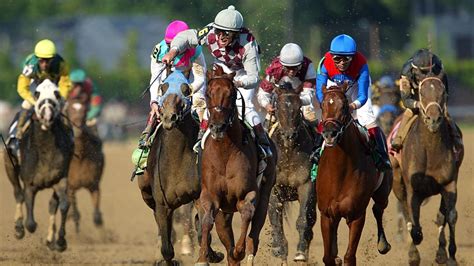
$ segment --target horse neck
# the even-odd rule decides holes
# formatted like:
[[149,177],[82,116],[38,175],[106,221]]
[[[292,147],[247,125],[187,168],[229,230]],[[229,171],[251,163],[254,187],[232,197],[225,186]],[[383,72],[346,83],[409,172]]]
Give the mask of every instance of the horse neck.
[[445,150],[443,149],[449,150],[453,144],[449,136],[450,136],[448,125],[446,118],[444,118],[437,132],[430,132],[427,127],[422,120],[422,117],[420,113],[415,124],[413,129],[417,128],[419,134],[415,136],[420,139],[422,144],[426,150],[430,150],[439,152],[440,149]]
[[[365,148],[362,144],[358,136],[357,127],[354,122],[350,122],[351,124],[347,126],[347,127],[342,134],[341,138],[337,144],[332,148],[326,148],[324,153],[332,154],[337,156],[339,158],[351,158],[355,156],[359,156],[364,153]],[[343,162],[340,159],[339,162]]]
[[199,128],[197,124],[193,119],[190,113],[189,113],[184,116],[182,121],[175,127],[169,130],[163,128],[161,129],[163,138],[168,139],[165,141],[175,144],[175,145],[179,143],[185,143],[191,151],[198,134]]
[[41,122],[38,120],[32,120],[32,129],[29,134],[32,142],[34,143],[38,143],[37,147],[40,149],[50,149],[54,147],[55,145],[56,134],[58,134],[54,132],[57,131],[61,125],[60,124],[60,119],[56,118],[52,125],[51,126],[48,130],[45,130],[41,129]]

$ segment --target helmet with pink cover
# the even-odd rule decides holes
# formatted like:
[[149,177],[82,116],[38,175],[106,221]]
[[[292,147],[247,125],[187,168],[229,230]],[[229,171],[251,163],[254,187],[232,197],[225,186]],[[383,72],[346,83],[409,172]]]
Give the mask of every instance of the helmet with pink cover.
[[182,31],[189,29],[188,25],[183,21],[179,20],[174,20],[176,21],[173,21],[167,26],[165,34],[165,41],[168,43],[170,43],[177,34]]

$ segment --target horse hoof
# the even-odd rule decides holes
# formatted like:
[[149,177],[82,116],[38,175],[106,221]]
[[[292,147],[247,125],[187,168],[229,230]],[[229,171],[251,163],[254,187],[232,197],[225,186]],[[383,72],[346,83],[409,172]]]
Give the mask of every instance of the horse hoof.
[[210,251],[208,257],[208,261],[211,263],[217,263],[221,262],[224,258],[224,254],[222,252],[214,251]]
[[306,262],[307,259],[305,253],[301,251],[298,251],[295,256],[293,260],[293,261],[298,262]]
[[248,255],[247,258],[247,266],[253,266],[254,264],[254,260],[255,256],[252,254],[250,255]]
[[175,260],[168,261],[164,260],[162,260],[157,262],[153,265],[160,266],[177,266],[181,265],[179,261]]
[[383,255],[388,253],[391,249],[391,245],[386,241],[379,241],[377,248],[378,248],[379,253]]
[[288,263],[286,259],[281,259],[280,265],[283,266],[288,266]]
[[411,232],[411,236],[414,244],[417,245],[418,245],[422,242],[423,238],[423,234],[421,230],[421,228],[417,230],[416,231],[414,227]]
[[56,249],[54,241],[46,241],[46,244],[48,248],[52,251],[54,251]]
[[25,232],[24,228],[22,224],[18,224],[16,225],[15,226],[15,238],[17,239],[21,239],[25,236]]
[[181,255],[192,255],[193,251],[192,242],[191,238],[187,235],[184,235],[182,240],[181,243]]
[[436,252],[436,257],[435,259],[436,263],[441,264],[446,264],[448,259],[447,253],[445,249],[438,249],[437,254]]
[[103,223],[102,216],[100,212],[96,212],[95,214],[94,212],[94,219],[93,219],[95,226],[99,227],[103,225]]
[[456,260],[452,258],[449,258],[447,261],[446,265],[449,266],[457,266],[458,264]]
[[27,222],[26,225],[27,230],[31,233],[34,233],[35,232],[37,227],[37,223],[35,222]]
[[335,259],[335,265],[340,266],[344,265],[343,264],[343,261],[338,255]]
[[65,239],[64,238],[60,238],[56,241],[56,245],[55,249],[59,252],[64,252],[67,248],[67,243]]

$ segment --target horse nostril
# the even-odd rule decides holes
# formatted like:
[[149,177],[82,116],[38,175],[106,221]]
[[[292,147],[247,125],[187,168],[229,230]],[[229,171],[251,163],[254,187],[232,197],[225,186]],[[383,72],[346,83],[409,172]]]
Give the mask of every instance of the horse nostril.
[[170,119],[173,123],[174,122],[177,120],[177,115],[176,114],[172,114]]

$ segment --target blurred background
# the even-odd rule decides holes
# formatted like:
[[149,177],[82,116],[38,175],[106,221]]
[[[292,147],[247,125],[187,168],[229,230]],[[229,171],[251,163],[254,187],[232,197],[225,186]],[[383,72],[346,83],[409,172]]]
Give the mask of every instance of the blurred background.
[[244,15],[244,23],[256,36],[262,51],[262,73],[272,58],[276,56],[283,45],[288,42],[296,42],[302,46],[306,55],[317,63],[328,49],[331,39],[337,34],[348,33],[356,39],[359,50],[368,57],[371,74],[373,81],[386,74],[397,78],[403,63],[419,48],[430,47],[443,61],[450,83],[450,113],[458,120],[469,123],[474,121],[474,0],[318,0],[249,0],[227,1],[203,0],[100,0],[2,0],[0,4],[0,106],[0,131],[5,132],[15,108],[22,102],[16,91],[17,76],[21,73],[23,60],[32,52],[37,41],[47,37],[55,42],[59,54],[63,56],[71,68],[84,68],[97,85],[105,101],[100,130],[102,136],[109,139],[119,139],[125,137],[127,132],[137,135],[143,126],[148,107],[149,95],[140,100],[140,93],[148,86],[150,54],[155,44],[162,40],[166,26],[171,20],[180,19],[185,21],[193,28],[200,28],[211,22],[219,11],[232,3]]

